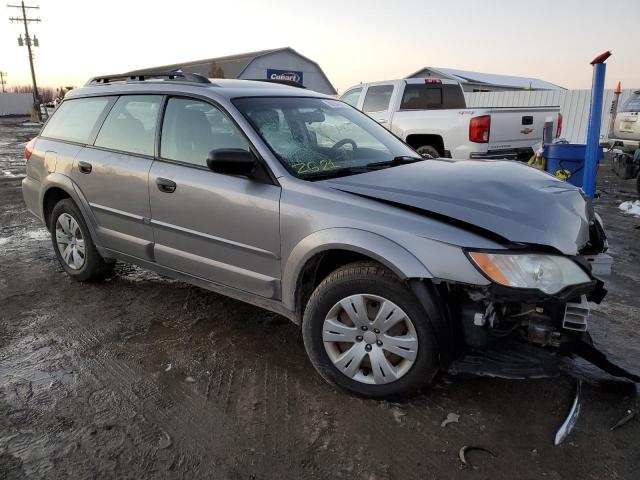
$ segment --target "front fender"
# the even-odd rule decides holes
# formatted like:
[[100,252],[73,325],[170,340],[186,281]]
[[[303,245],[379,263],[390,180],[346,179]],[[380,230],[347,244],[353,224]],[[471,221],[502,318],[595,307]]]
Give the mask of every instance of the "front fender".
[[337,250],[345,250],[366,255],[386,266],[402,279],[413,278],[433,278],[431,272],[412,254],[396,242],[380,235],[362,230],[351,228],[340,227],[321,230],[309,235],[298,242],[287,257],[283,267],[282,286],[282,299],[285,306],[291,310],[295,310],[295,300],[298,281],[304,266],[313,256],[324,251]]

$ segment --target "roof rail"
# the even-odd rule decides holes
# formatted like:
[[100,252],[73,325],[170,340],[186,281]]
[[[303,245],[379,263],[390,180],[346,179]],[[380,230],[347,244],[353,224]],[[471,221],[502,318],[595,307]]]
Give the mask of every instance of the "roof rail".
[[91,78],[84,86],[108,84],[115,82],[142,82],[149,79],[157,79],[176,80],[186,82],[191,82],[203,84],[210,84],[209,79],[201,75],[182,71],[179,69],[176,70],[159,72],[132,72],[120,74],[104,75]]
[[289,86],[293,87],[306,89],[308,87],[306,87],[300,83],[296,82],[292,80],[280,79],[249,79],[247,80],[263,82],[280,84]]

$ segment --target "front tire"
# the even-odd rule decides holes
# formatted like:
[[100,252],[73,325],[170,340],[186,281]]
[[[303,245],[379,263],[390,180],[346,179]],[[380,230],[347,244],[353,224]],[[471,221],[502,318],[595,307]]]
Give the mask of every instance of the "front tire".
[[70,199],[63,199],[54,206],[50,219],[49,230],[51,234],[53,247],[57,258],[65,272],[73,279],[77,281],[94,281],[103,279],[112,271],[115,262],[105,260],[98,252],[92,240],[86,223],[76,204]]
[[313,365],[323,378],[329,382],[359,395],[375,398],[393,397],[414,392],[430,382],[437,371],[437,344],[431,331],[428,317],[413,294],[392,272],[375,263],[360,262],[347,265],[333,272],[315,289],[305,309],[302,327],[305,347]]

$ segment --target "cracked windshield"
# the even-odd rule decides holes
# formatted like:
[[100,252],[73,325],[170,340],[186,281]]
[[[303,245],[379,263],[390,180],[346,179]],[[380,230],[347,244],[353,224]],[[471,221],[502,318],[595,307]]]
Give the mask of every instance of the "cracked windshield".
[[363,172],[381,163],[390,162],[397,158],[420,159],[419,155],[401,142],[370,118],[346,104],[337,100],[313,98],[274,98],[248,98],[234,100],[235,104],[248,119],[276,155],[292,172],[303,178],[322,178]]

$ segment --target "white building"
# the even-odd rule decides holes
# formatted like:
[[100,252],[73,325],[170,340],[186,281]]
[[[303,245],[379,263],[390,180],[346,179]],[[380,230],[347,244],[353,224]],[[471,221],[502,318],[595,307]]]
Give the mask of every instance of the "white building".
[[436,78],[454,80],[460,82],[465,92],[484,92],[503,91],[526,90],[566,90],[562,87],[539,79],[505,75],[476,72],[447,68],[432,67],[425,67],[407,76],[406,78]]
[[289,47],[280,48],[207,59],[160,66],[142,69],[130,73],[144,73],[181,69],[186,72],[195,73],[211,78],[264,79],[272,79],[289,80],[301,84],[307,88],[325,94],[335,95],[336,91],[318,64]]

